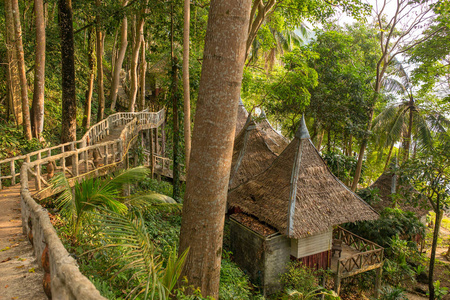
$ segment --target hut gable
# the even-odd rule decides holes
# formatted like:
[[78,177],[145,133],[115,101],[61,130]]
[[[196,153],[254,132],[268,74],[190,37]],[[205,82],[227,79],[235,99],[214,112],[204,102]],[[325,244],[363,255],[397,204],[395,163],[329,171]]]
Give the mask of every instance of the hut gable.
[[244,127],[236,138],[234,144],[232,161],[229,185],[230,189],[234,188],[250,179],[267,169],[276,158],[277,155],[270,146],[271,140],[261,129],[259,125],[249,116],[245,126]]
[[240,99],[240,103],[239,101],[237,116],[235,133],[235,137],[238,135],[245,125],[249,114],[248,114],[247,110],[246,110],[241,98]]
[[278,155],[282,153],[282,151],[286,148],[289,143],[289,141],[283,136],[276,131],[272,126],[267,119],[265,114],[263,110],[261,114],[259,117],[260,120],[256,123],[260,126],[259,127],[267,136],[266,142],[271,149],[273,151]]
[[351,222],[376,219],[378,215],[368,204],[352,192],[331,173],[310,139],[306,126],[302,119],[302,125],[296,134],[294,139],[266,171],[258,175],[251,180],[230,191],[228,197],[229,207],[238,207],[243,211],[274,227],[283,234],[291,238],[301,238],[327,231],[332,226],[344,223]]

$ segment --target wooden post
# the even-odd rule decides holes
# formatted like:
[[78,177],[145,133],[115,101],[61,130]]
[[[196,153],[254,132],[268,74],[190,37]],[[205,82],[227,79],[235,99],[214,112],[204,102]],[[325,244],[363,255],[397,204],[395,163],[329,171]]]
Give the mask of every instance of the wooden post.
[[150,161],[151,179],[155,178],[154,177],[154,149],[153,142],[154,138],[153,133],[153,129],[150,129],[149,132],[149,137],[150,157]]
[[375,298],[378,299],[380,294],[382,278],[382,273],[383,267],[381,266],[380,268],[376,269],[376,274],[375,291]]
[[339,296],[341,284],[340,263],[340,261],[338,261],[337,265],[337,269],[335,279],[334,286],[334,290]]
[[108,154],[109,156],[108,149],[108,145],[109,147],[108,143],[106,146],[105,144],[104,159],[104,165],[106,166],[108,163]]
[[[35,165],[36,178],[35,180],[36,186],[37,191],[40,191],[41,189],[41,174],[40,165],[39,163]],[[38,162],[41,158],[41,152],[38,152],[36,161],[37,160]]]
[[76,177],[79,175],[78,166],[78,159],[79,161],[78,154],[78,150],[75,150],[76,152],[73,157],[72,162],[72,168],[73,176]]
[[11,160],[10,162],[11,178],[11,184],[13,187],[16,183],[15,182],[16,177],[15,168],[14,160]]

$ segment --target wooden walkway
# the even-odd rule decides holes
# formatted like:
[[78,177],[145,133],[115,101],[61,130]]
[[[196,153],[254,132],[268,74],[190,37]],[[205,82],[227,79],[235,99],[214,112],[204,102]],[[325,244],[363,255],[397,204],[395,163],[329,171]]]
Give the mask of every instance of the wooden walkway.
[[[71,166],[66,166],[65,162],[69,157],[74,158],[74,156],[66,156],[64,152],[64,146],[58,146],[51,148],[45,149],[38,153],[36,160],[30,156],[24,156],[0,161],[0,172],[2,171],[1,167],[6,165],[12,167],[9,174],[0,173],[0,205],[1,209],[0,216],[0,300],[12,299],[35,300],[42,300],[47,299],[42,287],[43,273],[42,268],[37,262],[33,247],[29,241],[29,237],[24,235],[22,225],[20,185],[18,181],[20,174],[17,169],[22,162],[27,162],[36,165],[27,171],[32,175],[28,183],[29,191],[33,194],[45,187],[44,174],[40,173],[48,167],[48,162],[54,163],[56,167],[70,173],[72,178],[78,174],[84,174],[98,167],[93,163],[95,151],[99,151],[103,163],[113,165],[123,157],[122,149],[115,144],[119,137],[125,133],[128,139],[139,132],[141,124],[145,124],[145,120],[141,121],[130,117],[128,123],[123,123],[108,127],[104,120],[93,126],[84,143],[76,142],[70,147],[76,151],[76,159],[83,156],[85,160]],[[7,187],[2,183],[2,179],[17,184]],[[147,121],[158,125],[161,117],[158,112],[157,120]],[[95,145],[104,145],[106,143],[112,147],[95,148]],[[51,152],[60,149],[61,153],[55,155]],[[132,130],[123,130],[131,125]],[[121,155],[114,154],[114,148]],[[52,157],[59,159],[52,161]],[[36,170],[34,175],[31,170]],[[108,153],[108,149],[113,150]],[[94,175],[102,175],[98,173]]]

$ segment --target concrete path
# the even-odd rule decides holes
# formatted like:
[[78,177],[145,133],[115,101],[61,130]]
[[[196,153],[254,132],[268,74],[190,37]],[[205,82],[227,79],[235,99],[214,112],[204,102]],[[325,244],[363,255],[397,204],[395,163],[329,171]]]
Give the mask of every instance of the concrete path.
[[6,188],[0,191],[0,300],[10,300],[14,299],[23,300],[43,300],[47,299],[42,286],[42,282],[44,274],[42,269],[37,263],[34,254],[32,246],[26,237],[22,234],[22,224],[20,208],[20,183],[18,185]]

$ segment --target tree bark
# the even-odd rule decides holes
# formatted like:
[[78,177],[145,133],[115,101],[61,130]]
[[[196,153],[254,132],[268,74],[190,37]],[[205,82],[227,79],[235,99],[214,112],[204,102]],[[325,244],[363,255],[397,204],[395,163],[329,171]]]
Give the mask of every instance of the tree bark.
[[144,38],[142,38],[141,47],[142,51],[141,52],[140,75],[140,92],[139,103],[138,107],[141,112],[145,107],[145,97],[146,89],[145,85],[146,81],[146,74],[147,64],[145,54],[146,46],[145,48],[146,43]]
[[34,3],[35,15],[36,37],[35,66],[34,87],[34,91],[31,114],[32,123],[31,124],[33,136],[42,141],[43,139],[42,135],[44,120],[44,106],[45,84],[45,48],[46,44],[44,11],[43,0],[35,0]]
[[88,63],[89,71],[88,88],[86,92],[84,111],[84,115],[82,123],[82,126],[86,129],[90,128],[91,118],[91,110],[93,90],[94,85],[95,73],[95,43],[94,30],[91,28],[88,33]]
[[[104,83],[103,61],[104,43],[103,45],[104,38],[102,28],[102,22],[101,18],[100,13],[97,13],[97,17],[96,40],[97,70],[97,83],[98,103],[97,118],[97,122],[101,121],[104,117],[105,100],[104,95]],[[96,0],[96,5],[98,10],[102,4],[101,0]]]
[[21,103],[21,99],[18,69],[17,58],[17,52],[15,44],[15,30],[13,12],[11,0],[5,0],[5,12],[6,34],[6,43],[8,66],[7,74],[8,94],[8,103],[10,110],[13,114],[15,122],[17,126],[21,126],[23,123],[23,119]]
[[414,112],[414,102],[412,96],[409,102],[409,119],[408,130],[407,135],[405,139],[405,144],[404,151],[405,149],[403,160],[405,163],[409,158],[410,148],[412,136],[412,129],[414,118],[413,120]]
[[[111,110],[115,110],[116,103],[118,94],[118,90],[120,82],[120,74],[125,56],[128,42],[127,37],[128,25],[127,16],[125,15],[122,21],[121,30],[120,50],[116,61],[115,62],[113,79],[111,87]],[[128,3],[128,0],[124,0],[123,4],[124,8]]]
[[131,90],[129,108],[129,112],[134,112],[135,108],[136,99],[138,88],[138,81],[137,68],[139,56],[140,47],[143,40],[143,35],[145,19],[145,9],[143,9],[140,14],[139,22],[136,27],[136,30],[133,42],[133,47],[131,61]]
[[59,0],[59,23],[61,35],[62,75],[62,118],[61,143],[64,143],[76,140],[76,101],[75,78],[74,51],[74,40],[72,14],[72,0]]
[[178,58],[173,56],[172,63],[172,97],[173,119],[173,197],[178,203],[180,196],[181,192],[180,175],[180,166],[179,151],[180,147],[179,142],[180,138],[179,125],[178,98]]
[[23,121],[23,129],[24,135],[27,140],[31,140],[32,138],[31,126],[29,105],[28,100],[28,86],[26,76],[26,68],[24,58],[24,53],[22,39],[22,31],[21,27],[18,0],[12,0],[12,10],[14,22],[15,36],[15,44],[17,53],[18,65],[19,80],[20,84]]
[[184,103],[184,130],[185,152],[185,165],[187,170],[189,164],[190,153],[191,147],[191,128],[190,105],[190,93],[189,70],[189,50],[190,32],[190,0],[184,0],[184,20],[183,43],[183,81]]
[[182,222],[180,238],[180,253],[189,248],[189,252],[181,279],[186,275],[189,285],[200,288],[203,296],[210,296],[218,298],[224,220],[228,185],[232,155],[238,104],[242,78],[251,4],[251,0],[212,0],[211,3],[206,34],[201,77],[192,141],[192,145],[182,217]]
[[437,245],[439,234],[443,213],[440,207],[439,194],[438,196],[436,206],[437,210],[436,208],[435,225],[433,235],[432,245],[430,257],[429,274],[429,298],[430,300],[434,300],[435,298],[435,292],[433,282],[434,284],[434,270],[436,253]]

